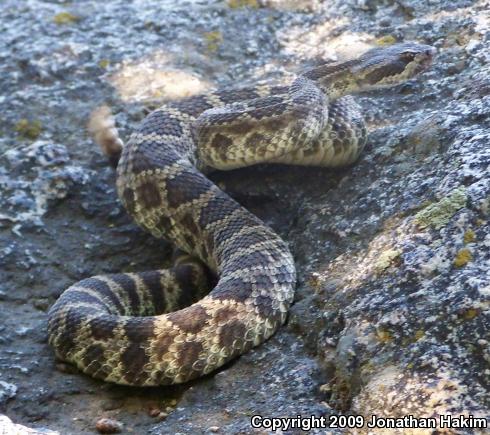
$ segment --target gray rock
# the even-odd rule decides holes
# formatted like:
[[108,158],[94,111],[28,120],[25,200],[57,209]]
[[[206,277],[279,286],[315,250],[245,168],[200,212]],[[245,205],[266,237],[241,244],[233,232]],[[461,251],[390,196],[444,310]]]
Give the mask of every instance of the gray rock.
[[[250,433],[250,418],[257,413],[268,417],[344,413],[430,416],[447,413],[490,417],[490,274],[490,237],[488,221],[490,209],[490,53],[489,2],[464,0],[330,1],[321,2],[259,1],[246,2],[146,0],[135,2],[72,2],[4,0],[0,9],[0,103],[3,109],[0,124],[0,372],[8,384],[19,388],[14,397],[0,403],[0,411],[25,426],[38,425],[69,434],[91,433],[100,418],[114,418],[134,433]],[[319,62],[345,58],[374,45],[399,40],[416,40],[434,45],[439,50],[432,68],[417,79],[396,88],[359,96],[371,132],[367,149],[355,166],[338,171],[310,168],[260,166],[212,176],[215,181],[287,239],[296,258],[299,278],[296,300],[287,324],[268,342],[208,378],[184,386],[143,390],[104,385],[56,362],[45,340],[46,308],[73,282],[93,274],[167,267],[170,245],[150,239],[129,220],[116,199],[113,172],[85,132],[89,113],[105,101],[113,108],[119,129],[125,139],[150,108],[164,100],[220,86],[244,85],[264,80],[287,81],[298,71]],[[4,417],[0,423],[12,428],[12,422]]]
[[0,405],[1,405],[5,403],[10,399],[14,398],[16,395],[17,391],[17,387],[13,384],[8,383],[0,380]]
[[59,435],[59,432],[53,431],[49,429],[43,428],[31,428],[18,424],[13,423],[7,416],[0,414],[0,434],[5,435],[11,434],[26,435]]

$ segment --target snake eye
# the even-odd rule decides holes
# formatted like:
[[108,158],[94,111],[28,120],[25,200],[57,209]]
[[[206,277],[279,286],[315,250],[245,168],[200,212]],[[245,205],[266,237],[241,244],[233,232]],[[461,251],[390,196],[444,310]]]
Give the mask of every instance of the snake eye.
[[413,61],[416,55],[416,53],[409,51],[405,52],[404,52],[400,54],[401,59],[408,63],[409,62]]

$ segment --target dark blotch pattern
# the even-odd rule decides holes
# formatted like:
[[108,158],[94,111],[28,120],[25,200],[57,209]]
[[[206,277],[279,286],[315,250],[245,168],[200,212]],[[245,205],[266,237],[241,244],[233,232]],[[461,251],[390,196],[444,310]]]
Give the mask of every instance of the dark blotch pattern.
[[[147,171],[150,171],[156,168],[157,166],[154,161],[149,158],[150,157],[141,152],[138,153],[138,158],[134,160],[133,167],[133,172],[137,175]],[[147,140],[144,144],[148,147],[156,146],[155,142]]]
[[213,299],[218,300],[233,300],[239,302],[243,302],[252,296],[251,295],[254,288],[253,283],[245,281],[241,278],[237,277],[238,278],[228,279],[223,283],[218,282],[218,284],[210,295]]
[[141,308],[141,302],[138,294],[136,288],[136,284],[134,280],[129,276],[125,274],[115,274],[110,276],[110,279],[117,285],[118,285],[127,296],[130,304],[131,310],[133,315],[139,315]]
[[106,340],[110,339],[114,337],[115,330],[118,324],[116,319],[112,317],[101,317],[99,318],[94,318],[90,323],[91,332],[93,337],[98,340]]
[[131,343],[121,355],[121,359],[124,369],[124,378],[128,383],[137,384],[140,378],[146,379],[147,375],[143,370],[144,366],[149,363],[149,359],[145,352],[146,342],[143,347],[141,343]]
[[226,136],[219,133],[218,133],[216,134],[215,134],[210,144],[211,147],[216,148],[226,148],[230,146],[233,142],[230,138]]
[[154,320],[150,317],[145,317],[141,318],[130,318],[125,322],[124,327],[124,331],[126,336],[129,341],[137,343],[141,343],[145,341],[149,337],[154,336]]
[[221,347],[231,348],[235,340],[239,340],[242,341],[246,333],[246,329],[245,325],[236,319],[229,322],[226,326],[221,329],[219,336],[219,343]]
[[188,232],[197,238],[201,237],[200,236],[201,231],[199,227],[197,226],[191,213],[187,213],[181,218],[180,222],[187,228]]
[[181,264],[173,269],[175,278],[181,290],[195,290],[195,284],[193,280],[193,269],[191,265]]
[[165,290],[162,285],[161,277],[161,273],[158,271],[148,271],[139,274],[148,290],[151,295],[154,308],[154,315],[158,315],[163,313],[166,311]]
[[214,318],[218,323],[227,322],[235,317],[236,317],[237,313],[236,309],[230,306],[225,306],[216,311]]
[[155,341],[152,350],[154,352],[157,359],[162,359],[163,356],[169,352],[169,347],[173,344],[175,336],[176,336],[176,332],[169,332],[168,334],[162,335],[155,337]]
[[155,208],[161,206],[162,200],[159,189],[154,183],[150,182],[146,182],[138,186],[137,190],[138,198],[141,202],[144,207],[148,209]]
[[406,66],[404,63],[399,61],[400,62],[392,62],[387,65],[383,65],[382,67],[377,68],[368,74],[367,73],[366,78],[367,82],[374,85],[384,78],[387,77],[396,75],[400,74],[405,70]]
[[259,313],[263,318],[267,318],[273,320],[279,320],[280,314],[279,312],[275,310],[272,306],[272,300],[270,296],[259,295],[255,300],[254,304],[257,309]]
[[209,319],[209,316],[204,308],[198,305],[194,305],[182,310],[168,314],[168,319],[186,333],[196,333],[200,331],[207,323]]
[[[289,116],[287,117],[279,117],[271,118],[261,123],[263,129],[268,131],[273,134],[276,134],[285,128],[290,127],[291,120]],[[297,120],[296,124],[302,126],[301,122]]]
[[157,225],[158,230],[165,234],[170,234],[173,228],[173,224],[171,219],[164,215],[162,215],[159,219]]
[[173,178],[167,180],[166,186],[167,190],[167,199],[169,206],[175,209],[182,205],[198,198],[209,190],[209,181],[203,182],[205,180],[203,176],[196,172],[192,172],[186,170],[177,175]]
[[95,375],[99,371],[101,367],[101,362],[99,361],[104,361],[104,349],[102,345],[97,344],[93,344],[86,348],[82,361],[85,367],[84,372],[90,375]]
[[199,359],[199,354],[203,351],[203,347],[201,343],[188,341],[181,344],[177,355],[177,359],[178,365],[184,368],[186,372],[191,370],[190,368],[194,362]]

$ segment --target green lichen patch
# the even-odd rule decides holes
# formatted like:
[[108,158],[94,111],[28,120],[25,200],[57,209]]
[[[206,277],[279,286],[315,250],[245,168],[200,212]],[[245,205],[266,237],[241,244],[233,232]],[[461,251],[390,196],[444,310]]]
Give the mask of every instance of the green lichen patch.
[[222,32],[218,31],[209,31],[211,32],[206,32],[203,34],[206,44],[206,48],[208,52],[216,52],[221,44],[223,40]]
[[259,7],[259,2],[256,0],[229,0],[227,1],[228,7],[229,7],[233,9],[245,7],[255,8],[255,9]]
[[388,330],[384,328],[379,328],[376,332],[376,336],[379,341],[383,343],[388,343],[392,342],[394,338],[392,333]]
[[477,309],[473,308],[470,308],[465,311],[464,312],[462,317],[466,320],[472,320],[477,317],[480,313],[481,312]]
[[474,242],[476,240],[476,236],[475,233],[472,229],[468,229],[464,234],[463,239],[464,243],[467,244]]
[[38,120],[30,120],[23,118],[17,122],[14,128],[18,135],[26,139],[35,140],[40,134],[42,130],[42,123]]
[[467,201],[466,189],[462,186],[452,191],[448,196],[435,203],[430,204],[415,215],[415,221],[418,226],[422,228],[431,227],[435,229],[439,229],[445,226],[456,212],[465,206]]
[[390,45],[391,45],[397,42],[396,38],[392,35],[386,35],[382,36],[375,41],[377,45],[383,46]]
[[110,63],[111,62],[107,59],[101,59],[98,63],[98,64],[100,67],[105,69],[109,67]]
[[375,269],[377,273],[380,273],[387,269],[390,265],[394,264],[401,254],[401,250],[392,249],[388,249],[388,250],[381,252],[375,265]]
[[456,267],[462,267],[472,260],[472,255],[470,250],[466,248],[462,248],[464,249],[459,250],[452,264]]
[[414,335],[414,340],[417,341],[425,337],[425,331],[422,329],[420,329],[416,331]]
[[73,24],[79,21],[80,17],[65,11],[54,15],[53,20],[54,23],[60,25],[66,25]]

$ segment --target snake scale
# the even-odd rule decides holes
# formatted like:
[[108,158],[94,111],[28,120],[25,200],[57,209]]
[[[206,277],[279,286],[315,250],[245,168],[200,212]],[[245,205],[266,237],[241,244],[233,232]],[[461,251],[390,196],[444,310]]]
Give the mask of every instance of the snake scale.
[[185,382],[211,372],[269,338],[285,321],[294,293],[296,274],[292,256],[285,242],[268,227],[211,182],[204,174],[214,169],[225,170],[261,163],[281,163],[330,167],[352,164],[366,143],[366,130],[360,109],[349,94],[396,84],[412,77],[430,64],[435,49],[413,42],[373,49],[353,60],[324,64],[302,73],[288,86],[267,86],[217,91],[168,104],[149,114],[124,147],[113,129],[106,133],[106,151],[117,165],[117,190],[122,203],[137,223],[156,237],[171,240],[182,252],[171,269],[90,277],[74,284],[63,293],[48,313],[48,339],[59,359],[72,363],[88,375],[110,382],[139,386],[161,385]]

